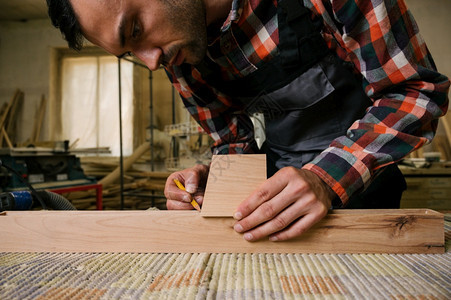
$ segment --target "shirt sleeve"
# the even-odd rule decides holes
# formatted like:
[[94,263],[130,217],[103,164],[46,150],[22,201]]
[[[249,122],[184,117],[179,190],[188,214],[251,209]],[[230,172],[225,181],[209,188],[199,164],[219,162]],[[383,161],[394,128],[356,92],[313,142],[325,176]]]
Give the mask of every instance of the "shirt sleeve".
[[206,84],[201,75],[194,67],[175,67],[166,69],[169,78],[181,96],[184,104],[191,115],[214,141],[212,148],[213,154],[233,154],[254,153],[258,151],[258,148],[254,138],[254,131],[252,121],[242,109],[241,106],[236,104],[227,96]]
[[[438,124],[438,118],[446,113],[448,104],[449,79],[437,72],[432,58],[420,34],[415,21],[402,0],[397,1],[355,0],[335,0],[331,1],[311,0],[316,9],[330,21],[326,28],[338,43],[340,50],[346,52],[347,58],[363,76],[363,88],[373,102],[362,119],[358,120],[348,129],[347,134],[334,140],[331,145],[310,163],[303,167],[318,174],[337,194],[344,205],[354,193],[361,192],[369,185],[376,174],[386,166],[402,159],[411,152],[432,140]],[[334,13],[327,15],[328,9],[323,3],[330,6]]]

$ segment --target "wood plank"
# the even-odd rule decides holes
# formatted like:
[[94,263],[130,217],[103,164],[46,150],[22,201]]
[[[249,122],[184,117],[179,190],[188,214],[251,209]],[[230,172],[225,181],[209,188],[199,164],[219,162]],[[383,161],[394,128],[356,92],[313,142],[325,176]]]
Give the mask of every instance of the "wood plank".
[[17,89],[13,97],[10,102],[8,102],[6,107],[1,116],[0,117],[0,127],[5,125],[5,121],[7,120],[7,117],[11,108],[16,100],[19,96],[20,94],[20,90]]
[[[151,143],[148,142],[144,143],[135,150],[132,154],[132,155],[124,159],[123,164],[123,171],[125,172],[132,166],[134,162],[138,159],[145,153],[150,150],[150,144]],[[103,185],[105,187],[112,184],[118,180],[120,179],[120,166],[118,166],[115,170],[100,180],[99,183]]]
[[[2,128],[5,126],[10,110],[20,93],[20,90],[16,90],[16,91],[11,101],[7,103],[7,104],[4,110],[2,110],[2,114],[0,116],[0,128]],[[2,147],[3,143],[3,131],[0,131],[0,148]]]
[[239,155],[235,154],[233,155],[214,155],[210,165],[210,169],[203,201],[201,215],[205,217],[232,217],[237,206],[244,200],[262,183],[266,180],[266,155],[262,154],[251,154]]
[[251,243],[244,240],[241,234],[236,233],[233,229],[234,220],[230,218],[205,218],[195,211],[16,211],[8,212],[4,215],[0,215],[0,252],[113,252],[158,253],[197,253],[201,252],[212,253],[444,253],[444,215],[431,210],[421,209],[407,210],[333,210],[321,221],[299,238],[284,242],[271,242],[266,239]]
[[14,102],[11,106],[7,122],[3,125],[5,125],[5,129],[12,143],[16,143],[17,141],[17,133],[16,135],[17,127],[17,122],[19,115],[20,111],[21,112],[24,100],[24,94],[21,90],[15,98],[14,97]]
[[31,143],[35,143],[39,141],[41,133],[41,130],[46,110],[46,104],[47,102],[44,94],[43,96],[42,94],[40,103],[38,108],[35,114],[35,120],[32,132],[32,135],[30,139]]
[[[1,132],[3,133],[3,137],[4,137],[7,144],[9,148],[13,148],[14,147],[4,127],[1,127]],[[1,140],[0,142],[1,144]]]
[[172,172],[160,172],[154,171],[150,172],[142,171],[128,171],[127,174],[128,174],[135,177],[143,177],[155,179],[160,179],[166,181],[166,179],[170,176]]

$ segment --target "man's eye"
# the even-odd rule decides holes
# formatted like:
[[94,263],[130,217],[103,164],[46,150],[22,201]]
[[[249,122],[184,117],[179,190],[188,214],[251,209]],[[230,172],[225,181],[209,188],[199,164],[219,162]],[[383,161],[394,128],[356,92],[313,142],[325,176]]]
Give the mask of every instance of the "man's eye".
[[139,22],[135,22],[133,25],[132,29],[132,33],[131,35],[133,39],[134,39],[138,38],[141,33],[141,28],[139,24],[137,23]]

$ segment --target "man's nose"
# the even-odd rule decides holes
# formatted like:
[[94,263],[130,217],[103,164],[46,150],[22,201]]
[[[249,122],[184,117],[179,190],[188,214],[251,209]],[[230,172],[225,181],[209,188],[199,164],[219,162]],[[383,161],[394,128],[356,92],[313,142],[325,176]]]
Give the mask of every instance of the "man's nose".
[[144,63],[150,70],[154,71],[158,69],[163,60],[163,51],[159,48],[150,48],[152,49],[148,49],[135,51],[132,53],[137,57],[144,62]]

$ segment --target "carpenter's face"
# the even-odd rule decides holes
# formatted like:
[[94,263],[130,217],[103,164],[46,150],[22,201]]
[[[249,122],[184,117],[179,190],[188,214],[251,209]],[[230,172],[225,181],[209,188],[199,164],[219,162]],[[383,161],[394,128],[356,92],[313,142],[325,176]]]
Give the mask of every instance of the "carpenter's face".
[[169,65],[179,65],[183,63],[198,64],[205,54],[207,46],[205,9],[202,0],[70,0],[84,35],[90,42],[103,48],[108,52],[114,55],[119,56],[129,52],[141,59],[151,70],[157,69],[160,64]]

